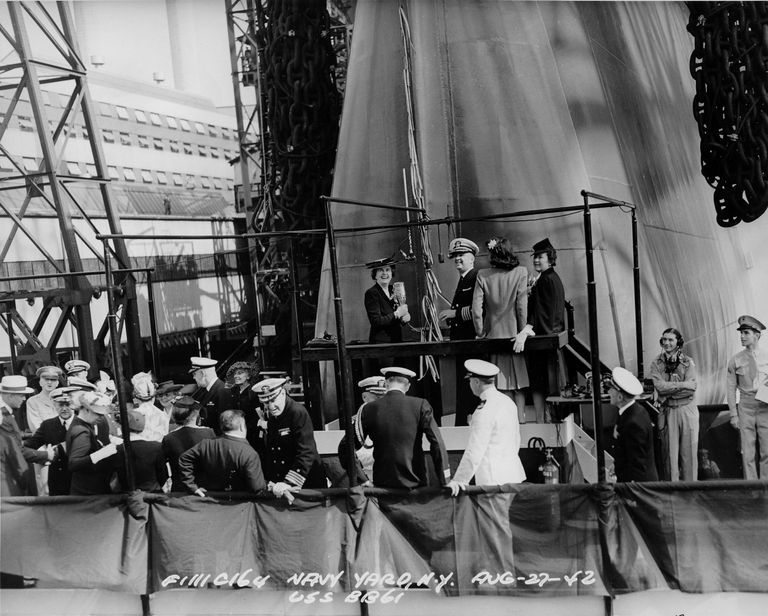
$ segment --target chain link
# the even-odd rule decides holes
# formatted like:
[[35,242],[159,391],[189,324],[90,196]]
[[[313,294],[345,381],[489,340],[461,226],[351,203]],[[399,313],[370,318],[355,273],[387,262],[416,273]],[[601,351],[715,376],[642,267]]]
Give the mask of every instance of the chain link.
[[695,46],[690,59],[690,72],[696,83],[696,93],[693,103],[693,114],[698,124],[701,146],[701,171],[706,180],[714,189],[714,201],[717,223],[725,228],[756,220],[768,207],[768,194],[766,183],[768,159],[768,8],[764,2],[689,2],[690,17],[687,29],[694,38]]

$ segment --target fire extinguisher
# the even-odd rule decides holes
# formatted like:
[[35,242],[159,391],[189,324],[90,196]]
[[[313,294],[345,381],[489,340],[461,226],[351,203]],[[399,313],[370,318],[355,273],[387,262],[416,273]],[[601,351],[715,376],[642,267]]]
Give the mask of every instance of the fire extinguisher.
[[560,484],[560,467],[552,453],[552,448],[546,448],[545,451],[546,458],[543,465],[539,466],[539,470],[542,474],[545,484]]

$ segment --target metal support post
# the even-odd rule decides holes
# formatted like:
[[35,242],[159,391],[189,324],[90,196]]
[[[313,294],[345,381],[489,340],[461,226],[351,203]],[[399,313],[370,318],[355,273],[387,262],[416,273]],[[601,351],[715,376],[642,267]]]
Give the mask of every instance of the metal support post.
[[637,222],[636,209],[633,208],[631,221],[632,231],[633,255],[633,268],[634,300],[636,335],[637,371],[638,378],[642,381],[644,377],[643,344],[643,333],[642,324],[641,301],[640,276],[638,238],[638,226]]
[[131,442],[124,388],[124,378],[120,354],[120,341],[116,324],[118,317],[115,312],[115,303],[113,293],[113,287],[114,283],[112,273],[111,257],[108,239],[103,240],[105,273],[107,292],[108,311],[107,320],[109,325],[110,341],[113,364],[113,375],[115,383],[123,438],[123,444],[126,456],[126,474],[128,491],[133,492],[135,489],[134,460]]
[[353,390],[351,362],[347,352],[344,325],[336,252],[335,237],[329,201],[325,201],[326,221],[330,262],[332,277],[337,335],[337,348],[342,380],[342,401],[341,408],[345,422],[345,434],[348,446],[348,471],[350,487],[355,487],[357,483],[355,469],[356,465],[354,441],[354,432],[352,424],[354,394]]
[[148,306],[150,330],[150,339],[153,373],[158,382],[161,382],[158,342],[158,337],[154,299],[153,281],[152,270],[146,269],[146,277],[148,297]]
[[584,224],[586,255],[588,312],[591,360],[592,382],[593,382],[592,393],[598,482],[602,483],[606,480],[605,471],[605,460],[603,438],[603,425],[601,403],[601,380],[599,350],[599,342],[597,316],[596,285],[594,267],[591,215],[588,195],[582,192],[584,203]]

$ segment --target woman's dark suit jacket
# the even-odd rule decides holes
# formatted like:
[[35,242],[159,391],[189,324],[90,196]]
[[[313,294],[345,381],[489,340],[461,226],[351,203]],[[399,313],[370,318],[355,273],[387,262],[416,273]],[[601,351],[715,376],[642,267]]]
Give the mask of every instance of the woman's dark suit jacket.
[[379,343],[402,342],[401,322],[394,315],[395,306],[394,299],[389,299],[378,283],[365,291],[365,307],[371,326],[369,337],[369,343]]

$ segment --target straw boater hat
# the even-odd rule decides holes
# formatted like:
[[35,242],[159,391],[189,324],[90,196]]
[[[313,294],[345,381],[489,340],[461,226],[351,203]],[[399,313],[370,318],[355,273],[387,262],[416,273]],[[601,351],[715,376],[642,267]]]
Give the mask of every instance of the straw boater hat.
[[7,394],[21,394],[25,395],[34,394],[35,390],[29,387],[27,381],[26,377],[18,375],[8,375],[1,378],[0,383],[0,394],[4,393]]

